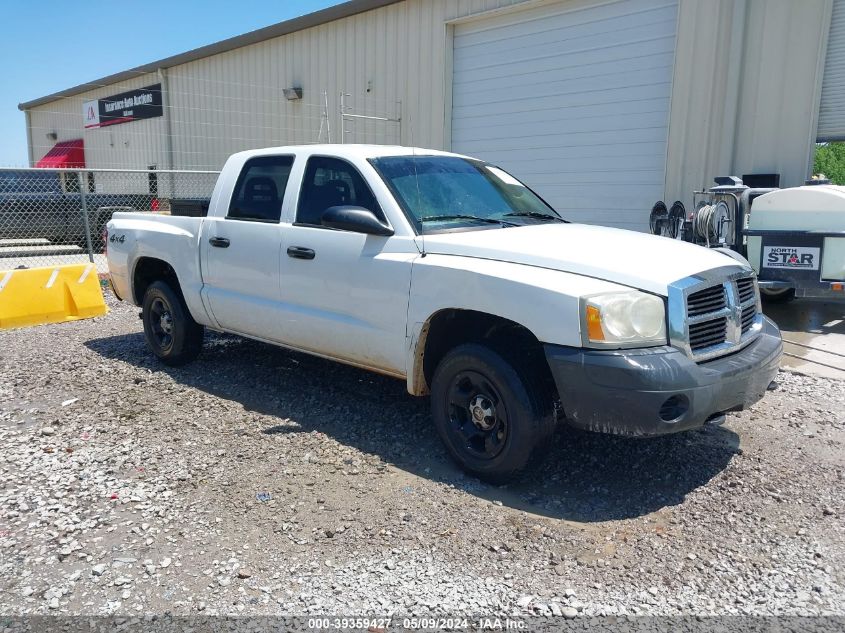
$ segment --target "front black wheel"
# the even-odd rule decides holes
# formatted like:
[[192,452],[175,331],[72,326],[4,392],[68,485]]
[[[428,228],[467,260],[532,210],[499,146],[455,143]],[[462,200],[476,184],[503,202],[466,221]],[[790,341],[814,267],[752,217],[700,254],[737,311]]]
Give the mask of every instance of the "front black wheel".
[[782,288],[774,289],[760,288],[760,293],[762,301],[770,304],[787,303],[795,299],[795,288]]
[[149,286],[145,292],[142,307],[142,315],[145,338],[149,349],[164,363],[173,366],[182,365],[196,358],[202,348],[204,332],[204,328],[193,320],[181,295],[164,281],[156,281]]
[[464,344],[450,351],[438,365],[432,383],[432,412],[435,425],[452,458],[465,470],[483,479],[496,483],[505,482],[538,461],[539,454],[547,447],[554,430],[554,417],[551,399],[545,392],[542,382],[530,369],[510,362],[494,350],[479,344]]

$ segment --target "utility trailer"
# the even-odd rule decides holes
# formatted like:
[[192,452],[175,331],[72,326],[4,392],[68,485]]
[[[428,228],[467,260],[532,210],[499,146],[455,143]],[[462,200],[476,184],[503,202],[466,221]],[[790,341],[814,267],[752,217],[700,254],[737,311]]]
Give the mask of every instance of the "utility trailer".
[[650,215],[650,228],[652,233],[713,248],[729,249],[747,259],[757,274],[762,298],[768,301],[788,301],[797,296],[845,296],[845,187],[832,185],[825,179],[807,181],[805,186],[790,188],[754,188],[746,186],[739,177],[717,177],[715,186],[707,190],[694,192],[694,208],[688,211],[679,200],[668,209],[662,201],[655,204]]

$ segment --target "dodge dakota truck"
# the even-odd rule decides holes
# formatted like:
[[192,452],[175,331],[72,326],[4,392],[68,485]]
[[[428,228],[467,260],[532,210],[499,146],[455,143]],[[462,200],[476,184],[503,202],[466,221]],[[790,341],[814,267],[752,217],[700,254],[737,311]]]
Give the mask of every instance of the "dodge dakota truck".
[[206,217],[173,217],[117,212],[107,226],[107,255],[114,294],[142,308],[143,329],[150,351],[168,365],[186,364],[200,353],[205,328],[240,335],[403,379],[411,395],[430,395],[433,422],[450,455],[467,471],[491,481],[504,481],[537,461],[560,421],[586,430],[648,437],[702,427],[761,399],[777,373],[783,345],[777,327],[762,314],[755,273],[742,257],[653,235],[568,222],[524,184],[499,167],[466,156],[415,148],[353,145],[315,145],[246,151],[231,156],[218,178]]

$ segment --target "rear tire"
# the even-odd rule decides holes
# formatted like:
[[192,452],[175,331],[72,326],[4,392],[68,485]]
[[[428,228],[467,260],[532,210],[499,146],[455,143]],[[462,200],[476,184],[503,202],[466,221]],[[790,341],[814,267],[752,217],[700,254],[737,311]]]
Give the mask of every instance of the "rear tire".
[[171,366],[183,365],[195,359],[202,349],[204,333],[204,328],[193,320],[188,310],[181,293],[175,290],[166,282],[161,280],[153,283],[146,290],[142,304],[142,317],[146,342],[149,349],[164,363]]
[[491,483],[505,483],[522,471],[537,464],[554,434],[555,422],[553,404],[541,380],[536,379],[537,372],[509,360],[490,348],[477,344],[463,344],[448,352],[436,369],[432,382],[432,413],[435,426],[450,455],[462,469]]
[[773,304],[787,303],[795,299],[795,288],[779,289],[768,289],[760,288],[761,300],[766,303]]

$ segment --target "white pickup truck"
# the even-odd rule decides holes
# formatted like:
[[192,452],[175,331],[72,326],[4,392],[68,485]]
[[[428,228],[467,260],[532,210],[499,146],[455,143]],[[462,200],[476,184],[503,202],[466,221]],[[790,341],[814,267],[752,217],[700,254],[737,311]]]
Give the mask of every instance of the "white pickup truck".
[[500,168],[468,157],[416,148],[350,145],[315,145],[245,151],[229,158],[214,189],[206,218],[117,213],[107,226],[108,262],[114,293],[141,307],[145,337],[152,352],[167,364],[182,364],[198,356],[205,328],[236,334],[354,365],[404,380],[411,395],[431,395],[433,421],[450,454],[464,469],[486,479],[503,481],[532,463],[549,442],[558,419],[586,430],[642,436],[658,435],[696,428],[759,401],[777,373],[782,347],[779,329],[761,314],[756,277],[746,261],[726,253],[647,234],[567,222],[527,187]]

